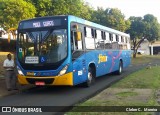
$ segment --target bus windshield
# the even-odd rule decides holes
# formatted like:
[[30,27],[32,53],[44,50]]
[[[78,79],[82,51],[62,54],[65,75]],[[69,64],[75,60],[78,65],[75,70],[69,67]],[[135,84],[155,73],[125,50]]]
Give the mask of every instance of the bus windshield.
[[19,60],[21,64],[34,65],[36,65],[41,64],[39,65],[48,64],[46,63],[51,64],[57,63],[65,59],[67,55],[67,30],[65,29],[54,29],[46,30],[47,29],[38,31],[32,30],[34,31],[28,30],[24,31],[19,31],[18,36],[18,60]]

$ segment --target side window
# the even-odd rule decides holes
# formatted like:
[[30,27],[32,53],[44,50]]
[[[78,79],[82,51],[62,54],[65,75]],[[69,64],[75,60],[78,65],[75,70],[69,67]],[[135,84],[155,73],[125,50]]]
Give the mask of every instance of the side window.
[[125,42],[126,41],[127,44],[128,42],[128,38],[126,36],[125,40],[126,38]]
[[82,50],[83,48],[82,37],[82,33],[80,33],[81,35],[81,40],[77,41],[76,39],[77,43],[77,46],[78,50]]
[[119,49],[118,39],[118,35],[114,34],[112,34],[113,36],[113,42],[111,43],[112,49]]
[[91,31],[94,31],[90,28],[88,27],[83,28],[85,29],[86,28],[86,35],[85,39],[86,49],[95,49],[95,45],[94,41],[93,32]]
[[112,34],[112,39],[113,37],[112,41],[115,42],[116,42],[116,35],[114,34]]
[[120,41],[119,40],[119,36],[117,34],[116,36],[116,42]]
[[122,35],[121,38],[121,42],[124,42],[124,39]]
[[105,32],[106,37],[105,41],[108,42],[110,42],[109,33],[107,32]]
[[91,29],[91,32],[92,38],[95,38],[95,30],[93,29]]
[[82,40],[82,32],[81,35],[81,40],[77,40],[76,38],[77,34],[77,32],[73,31],[71,31],[71,46],[72,52],[75,50],[82,50],[83,49],[82,45],[83,47]]
[[104,40],[102,39],[103,35],[102,33],[104,33],[102,31],[98,30],[97,31],[97,38],[95,40],[96,44],[95,42],[96,46],[96,48],[99,49],[104,49]]
[[118,42],[121,43],[121,36],[119,36],[119,38]]
[[101,39],[105,40],[104,39],[104,35],[102,30],[101,32]]
[[104,46],[105,49],[111,49],[112,48],[111,45],[110,37],[111,37],[109,33],[107,32],[105,32],[106,38],[105,42],[103,43],[105,43]]
[[95,38],[97,38],[97,31],[95,29]]
[[[121,36],[120,49],[128,49],[128,44],[127,46],[128,40],[128,38],[123,36]],[[130,46],[129,45],[129,47],[130,47]]]
[[104,37],[103,40],[106,40],[106,32],[103,32]]
[[109,38],[112,43],[113,40],[113,34],[109,33]]
[[86,27],[84,27],[84,34],[85,38],[87,35],[86,31]]
[[126,43],[126,39],[127,38],[123,37],[123,42]]
[[91,33],[92,35],[91,28],[87,27],[86,27],[86,37],[92,38],[90,37],[92,37]]

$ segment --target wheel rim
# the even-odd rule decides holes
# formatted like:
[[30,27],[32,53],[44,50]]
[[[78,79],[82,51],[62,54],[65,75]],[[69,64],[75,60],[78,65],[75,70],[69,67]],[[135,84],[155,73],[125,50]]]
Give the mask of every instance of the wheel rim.
[[88,74],[88,81],[91,82],[92,80],[92,73],[90,71]]
[[121,74],[122,71],[122,67],[120,66],[119,71]]

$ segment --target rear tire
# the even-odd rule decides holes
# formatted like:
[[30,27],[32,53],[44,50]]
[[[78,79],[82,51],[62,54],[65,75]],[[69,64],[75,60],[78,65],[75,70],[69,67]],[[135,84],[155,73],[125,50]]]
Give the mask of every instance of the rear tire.
[[84,87],[89,87],[93,84],[95,83],[95,76],[92,68],[90,66],[88,69],[88,75],[87,76],[88,78],[84,85],[86,86]]
[[117,72],[115,72],[119,75],[121,75],[123,70],[123,64],[121,60],[119,63],[119,68]]

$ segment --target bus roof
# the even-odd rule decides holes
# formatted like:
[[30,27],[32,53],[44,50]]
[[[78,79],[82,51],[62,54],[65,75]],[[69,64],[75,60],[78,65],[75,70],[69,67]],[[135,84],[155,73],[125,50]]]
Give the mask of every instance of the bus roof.
[[130,37],[130,35],[120,31],[107,27],[93,22],[86,20],[85,20],[81,18],[70,15],[67,17],[69,17],[71,21],[73,21],[84,24],[90,26],[104,30],[105,30],[112,33],[119,35],[122,35],[126,37]]
[[24,20],[23,20],[19,23],[23,22],[22,23],[27,21],[42,20],[46,19],[53,18],[53,17],[58,19],[59,18],[67,18],[68,16],[68,20],[71,22],[75,22],[83,24],[89,26],[96,28],[98,28],[104,30],[108,32],[113,33],[117,35],[121,35],[126,37],[130,37],[130,35],[125,33],[111,28],[98,24],[84,19],[71,15],[55,15],[57,16],[52,16],[40,17]]

